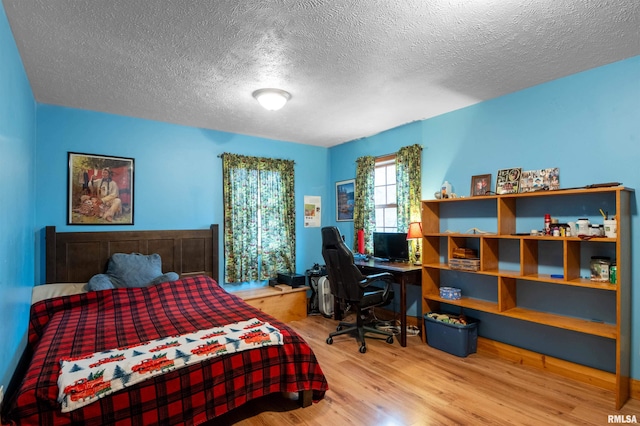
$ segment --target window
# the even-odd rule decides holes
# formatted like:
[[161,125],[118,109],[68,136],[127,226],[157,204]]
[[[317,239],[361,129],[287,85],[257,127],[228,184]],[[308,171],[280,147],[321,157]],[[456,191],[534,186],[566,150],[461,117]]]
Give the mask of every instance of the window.
[[420,220],[421,180],[421,155],[422,147],[416,144],[411,146],[403,147],[396,153],[376,158],[369,156],[359,157],[356,161],[356,192],[354,212],[354,230],[363,230],[365,237],[365,253],[373,253],[373,232],[387,232],[394,233],[407,231],[410,222]]
[[254,157],[225,153],[223,157],[224,237],[225,263],[225,282],[230,283],[264,280],[275,276],[280,271],[293,272],[295,268],[295,216],[294,165],[293,161]]
[[376,158],[374,183],[375,189],[375,212],[376,232],[397,232],[398,222],[398,206],[397,201],[396,170],[395,155]]

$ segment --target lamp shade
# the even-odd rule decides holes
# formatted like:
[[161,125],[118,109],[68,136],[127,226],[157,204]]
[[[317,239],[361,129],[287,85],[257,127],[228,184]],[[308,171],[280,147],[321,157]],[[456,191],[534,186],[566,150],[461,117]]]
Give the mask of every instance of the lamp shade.
[[255,90],[252,95],[258,102],[262,106],[266,109],[272,111],[276,111],[282,108],[291,97],[290,93],[280,89],[268,88]]
[[409,227],[407,235],[407,240],[418,238],[420,238],[423,236],[422,231],[422,226],[421,222],[410,222]]

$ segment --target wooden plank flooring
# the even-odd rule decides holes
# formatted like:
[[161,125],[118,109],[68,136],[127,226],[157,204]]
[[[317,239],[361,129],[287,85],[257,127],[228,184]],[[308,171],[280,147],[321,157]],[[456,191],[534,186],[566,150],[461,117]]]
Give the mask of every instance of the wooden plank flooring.
[[324,399],[306,408],[299,408],[296,401],[288,400],[279,395],[274,395],[254,401],[212,422],[216,425],[316,425],[320,426],[363,425],[414,426],[437,425],[605,425],[609,423],[608,415],[634,415],[640,423],[640,401],[630,399],[620,411],[614,411],[614,396],[612,392],[487,355],[473,354],[465,358],[460,358],[432,348],[422,343],[419,337],[408,337],[407,348],[402,348],[397,340],[391,346],[383,340],[367,339],[367,354],[360,354],[355,339],[348,336],[336,337],[332,346],[325,343],[328,333],[335,330],[337,322],[320,316],[312,316],[289,324],[300,333],[311,346],[320,362],[330,387]]

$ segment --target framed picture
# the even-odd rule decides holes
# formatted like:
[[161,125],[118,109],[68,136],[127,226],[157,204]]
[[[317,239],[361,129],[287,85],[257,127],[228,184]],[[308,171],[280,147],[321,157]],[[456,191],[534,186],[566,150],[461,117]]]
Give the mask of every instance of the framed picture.
[[336,183],[336,221],[353,221],[354,217],[355,182],[354,178],[349,180],[341,181]]
[[521,168],[512,168],[508,169],[502,169],[498,171],[496,182],[496,194],[500,195],[503,194],[509,194],[518,193],[519,189],[521,173]]
[[68,152],[68,161],[67,224],[72,225],[134,225],[134,158],[129,158]]
[[546,168],[548,169],[543,169],[523,171],[521,176],[520,191],[521,193],[528,192],[533,192],[541,190],[555,190],[559,189],[559,168]]
[[480,175],[472,176],[471,181],[471,186],[470,195],[471,197],[480,196],[484,196],[491,192],[491,174],[486,174],[484,175]]

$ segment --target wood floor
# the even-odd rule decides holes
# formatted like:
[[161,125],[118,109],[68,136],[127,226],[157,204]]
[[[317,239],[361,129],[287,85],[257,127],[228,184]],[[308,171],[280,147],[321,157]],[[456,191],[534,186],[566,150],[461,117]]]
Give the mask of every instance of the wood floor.
[[274,395],[250,403],[216,420],[214,425],[316,425],[320,426],[365,425],[403,426],[408,425],[605,425],[610,423],[609,415],[634,415],[640,423],[640,400],[631,400],[619,411],[614,411],[614,393],[484,354],[473,354],[465,358],[459,358],[422,344],[419,337],[408,337],[407,348],[402,348],[397,340],[391,346],[383,340],[367,339],[367,353],[359,354],[356,340],[348,336],[336,337],[332,346],[324,343],[328,333],[335,330],[336,322],[319,316],[311,316],[306,319],[290,323],[309,343],[321,364],[330,388],[324,399],[306,408],[299,408],[296,402]]

